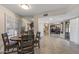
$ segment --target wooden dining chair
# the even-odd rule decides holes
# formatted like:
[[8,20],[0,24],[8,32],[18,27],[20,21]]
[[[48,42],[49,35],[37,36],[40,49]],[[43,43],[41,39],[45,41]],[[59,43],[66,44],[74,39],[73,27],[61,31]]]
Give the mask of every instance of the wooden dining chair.
[[35,54],[34,53],[34,42],[33,35],[22,35],[22,38],[20,46],[19,51],[20,54],[31,53]]
[[37,45],[40,49],[40,32],[37,32],[36,35],[34,42],[36,46]]
[[[14,48],[17,48],[17,42],[11,41],[10,40],[8,37],[8,34],[7,33],[3,33],[2,36],[3,41],[4,45],[4,52],[5,54],[8,53],[16,52],[14,50],[13,52]],[[9,50],[12,49],[12,51]]]
[[40,39],[40,32],[37,32],[36,34],[36,38]]

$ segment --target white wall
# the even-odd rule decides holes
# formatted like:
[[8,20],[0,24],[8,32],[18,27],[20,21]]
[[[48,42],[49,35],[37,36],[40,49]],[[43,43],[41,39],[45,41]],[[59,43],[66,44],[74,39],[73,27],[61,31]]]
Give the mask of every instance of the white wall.
[[79,44],[79,18],[73,18],[75,19],[71,19],[70,22],[70,41],[75,42],[73,43]]
[[[4,48],[3,47],[3,43],[2,39],[1,34],[5,32],[5,14],[14,18],[14,20],[19,20],[19,16],[18,16],[14,13],[6,8],[0,5],[0,49]],[[1,53],[1,49],[0,51]]]
[[[44,36],[44,24],[46,23],[50,24],[49,19],[50,18],[45,17],[47,18],[39,18],[38,25],[38,31],[41,32],[41,36]],[[45,22],[45,20],[46,20],[46,21]],[[49,32],[50,32],[50,31],[49,30]]]
[[41,37],[44,36],[44,22],[39,21],[38,25],[39,27],[38,26],[38,31],[41,32]]
[[[74,6],[73,8],[71,7],[70,10],[68,10],[68,12],[62,14],[54,16],[54,15],[48,16],[47,17],[42,17],[42,18],[40,18],[39,22],[40,22],[40,25],[39,25],[39,31],[41,31],[43,33],[43,24],[44,22],[48,22],[48,23],[55,23],[56,24],[56,23],[60,23],[63,22],[72,18],[77,17],[79,16],[79,7],[78,6],[76,7]],[[65,35],[64,35],[65,33],[63,34],[63,36],[61,35],[64,38]],[[40,28],[42,28],[40,29]],[[65,26],[64,27],[65,27]],[[64,29],[65,29],[65,28]]]

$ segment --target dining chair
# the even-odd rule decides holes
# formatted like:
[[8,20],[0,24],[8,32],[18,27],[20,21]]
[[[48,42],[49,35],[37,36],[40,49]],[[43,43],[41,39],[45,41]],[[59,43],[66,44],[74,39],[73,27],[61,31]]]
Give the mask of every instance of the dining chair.
[[34,55],[34,42],[33,35],[22,35],[21,44],[20,42],[19,52],[18,53],[22,54],[29,53],[33,53]]
[[36,38],[40,39],[40,32],[37,32],[36,34]]
[[[8,34],[7,33],[3,33],[2,35],[1,33],[2,37],[4,46],[4,54],[16,52],[15,50],[14,52],[14,48],[17,48],[17,44],[18,46],[17,42],[13,41],[12,41],[8,38]],[[12,49],[12,51],[9,50]]]
[[37,44],[40,49],[40,32],[37,32],[36,35],[34,42],[36,46]]

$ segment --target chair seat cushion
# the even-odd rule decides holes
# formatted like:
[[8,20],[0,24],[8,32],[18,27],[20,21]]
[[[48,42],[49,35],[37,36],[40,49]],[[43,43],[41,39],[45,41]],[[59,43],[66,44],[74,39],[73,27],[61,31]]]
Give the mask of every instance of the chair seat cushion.
[[18,43],[15,41],[10,41],[12,40],[9,41],[10,45],[13,45]]
[[6,43],[7,47],[12,47],[17,45],[17,43],[18,42],[14,41],[9,40],[9,45],[7,44]]

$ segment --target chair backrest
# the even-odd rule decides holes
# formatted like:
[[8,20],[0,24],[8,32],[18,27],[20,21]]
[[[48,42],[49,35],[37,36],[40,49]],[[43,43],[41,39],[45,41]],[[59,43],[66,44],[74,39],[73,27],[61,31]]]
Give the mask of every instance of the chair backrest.
[[34,34],[30,34],[29,36],[28,34],[28,40],[34,40]]
[[7,33],[3,33],[2,36],[3,41],[4,45],[5,46],[9,45],[8,33],[7,35]]
[[29,40],[34,40],[34,35],[32,34],[28,34],[30,35],[22,35],[22,40],[28,41]]
[[22,37],[21,41],[21,45],[28,42],[30,43],[34,43],[34,35],[22,35],[21,39]]
[[[21,46],[21,52],[23,53],[25,53],[33,51],[34,47],[34,41],[29,39],[28,37],[32,37],[28,35],[22,35],[22,37],[20,38],[22,38],[20,46]],[[24,51],[25,52],[23,52],[23,51]]]
[[28,35],[22,35],[22,40],[24,41],[28,41]]
[[33,30],[29,30],[28,33],[28,35],[31,35],[32,34],[33,36],[34,32]]
[[40,38],[40,32],[37,32],[36,34],[36,38]]

